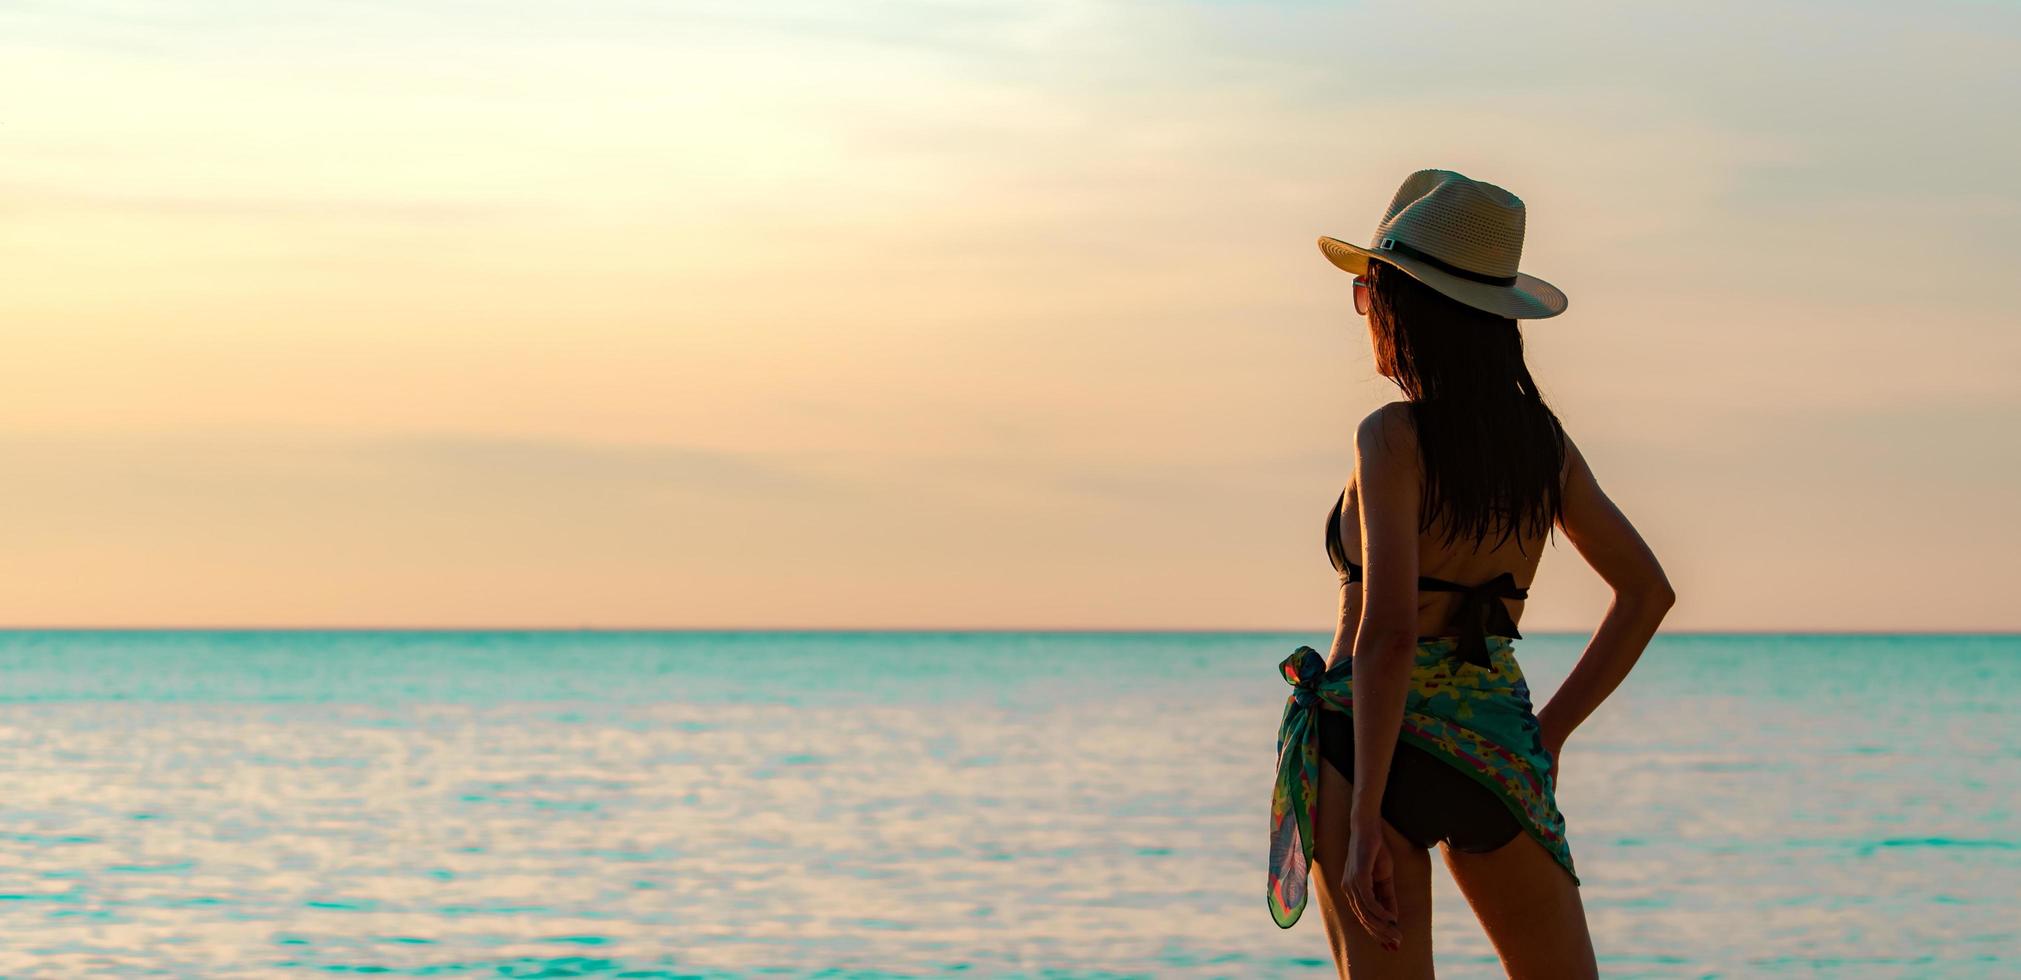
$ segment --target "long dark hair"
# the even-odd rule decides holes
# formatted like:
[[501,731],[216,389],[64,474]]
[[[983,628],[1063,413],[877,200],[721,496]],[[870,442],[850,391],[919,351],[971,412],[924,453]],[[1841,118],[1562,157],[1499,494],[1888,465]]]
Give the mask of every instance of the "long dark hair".
[[1424,465],[1421,530],[1429,530],[1444,519],[1446,547],[1468,537],[1478,545],[1498,530],[1504,534],[1494,547],[1516,534],[1549,535],[1563,510],[1561,471],[1565,452],[1562,425],[1543,399],[1524,362],[1522,339],[1515,320],[1458,303],[1387,263],[1371,261],[1365,277],[1370,293],[1369,321],[1379,364],[1387,366],[1408,400]]

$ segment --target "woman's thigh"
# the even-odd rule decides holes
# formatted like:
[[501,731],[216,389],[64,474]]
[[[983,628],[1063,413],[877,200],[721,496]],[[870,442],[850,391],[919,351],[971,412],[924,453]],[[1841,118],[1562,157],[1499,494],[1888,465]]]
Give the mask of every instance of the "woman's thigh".
[[1598,976],[1594,953],[1578,888],[1546,849],[1525,832],[1494,851],[1471,853],[1444,848],[1447,866],[1493,944],[1509,977],[1517,979],[1573,980]]
[[1318,797],[1314,805],[1314,831],[1313,894],[1319,905],[1339,974],[1344,978],[1433,978],[1431,944],[1431,866],[1428,852],[1411,843],[1385,821],[1382,827],[1394,870],[1399,922],[1403,935],[1402,945],[1395,953],[1387,950],[1361,926],[1348,905],[1341,882],[1349,847],[1351,783],[1332,763],[1322,760]]

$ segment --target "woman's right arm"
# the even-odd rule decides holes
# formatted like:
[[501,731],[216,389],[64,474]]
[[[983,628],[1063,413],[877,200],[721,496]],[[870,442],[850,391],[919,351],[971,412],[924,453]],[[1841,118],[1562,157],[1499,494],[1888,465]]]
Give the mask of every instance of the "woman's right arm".
[[1615,690],[1636,662],[1676,598],[1660,564],[1630,522],[1600,488],[1582,454],[1567,436],[1568,470],[1560,528],[1574,547],[1612,589],[1615,597],[1577,664],[1537,716],[1547,748],[1555,758],[1568,736]]

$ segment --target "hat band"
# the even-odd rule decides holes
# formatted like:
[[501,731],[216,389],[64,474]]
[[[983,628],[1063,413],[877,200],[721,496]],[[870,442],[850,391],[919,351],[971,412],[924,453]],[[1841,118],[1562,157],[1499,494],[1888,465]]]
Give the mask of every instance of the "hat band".
[[1462,268],[1400,241],[1386,238],[1382,240],[1380,250],[1421,261],[1439,270],[1461,278],[1485,284],[1501,286],[1514,286],[1518,280],[1517,276],[1500,277],[1487,275]]

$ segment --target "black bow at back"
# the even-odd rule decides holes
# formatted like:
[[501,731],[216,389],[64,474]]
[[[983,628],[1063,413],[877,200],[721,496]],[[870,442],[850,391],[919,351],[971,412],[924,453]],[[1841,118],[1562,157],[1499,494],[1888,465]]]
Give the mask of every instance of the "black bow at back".
[[1505,572],[1476,586],[1467,586],[1437,578],[1420,576],[1418,590],[1461,593],[1461,597],[1454,611],[1453,621],[1459,628],[1459,642],[1454,653],[1460,660],[1492,670],[1493,666],[1488,654],[1485,639],[1488,635],[1522,638],[1508,609],[1501,599],[1527,599],[1527,589],[1517,586],[1512,573]]

